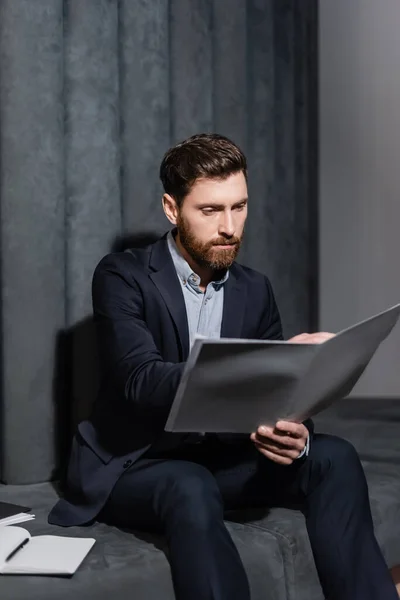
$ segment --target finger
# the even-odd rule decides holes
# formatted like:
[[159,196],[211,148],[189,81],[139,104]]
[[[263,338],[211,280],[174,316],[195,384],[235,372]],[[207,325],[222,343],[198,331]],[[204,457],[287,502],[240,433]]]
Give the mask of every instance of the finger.
[[318,344],[323,343],[328,340],[336,336],[336,334],[329,332],[315,332],[313,333],[306,333],[300,334],[289,339],[288,341],[293,343],[306,344]]
[[308,434],[308,430],[303,423],[299,423],[286,421],[278,421],[275,426],[275,430],[288,434],[296,438],[307,438]]
[[256,445],[260,453],[270,460],[276,463],[283,465],[288,465],[292,464],[293,460],[289,458],[285,457],[279,456],[269,451],[259,447]]
[[260,443],[256,439],[255,444],[257,448],[265,450],[282,457],[286,457],[294,460],[298,458],[303,448],[295,449],[281,448],[278,446],[271,444]]
[[329,339],[330,339],[336,336],[336,334],[331,332],[314,332],[312,335],[315,337],[319,337],[326,340]]
[[310,334],[306,333],[301,333],[303,334],[299,334],[289,339],[288,338],[288,342],[292,342],[294,343],[299,342],[308,338]]
[[307,439],[308,435],[308,429],[302,424],[290,422],[282,422],[277,423],[274,429],[269,428],[264,426],[260,426],[257,431],[257,435],[262,439],[259,441],[268,440],[281,443],[285,446],[293,447],[297,447],[297,441]]
[[266,447],[268,446],[272,448],[288,450],[293,451],[298,454],[302,451],[304,447],[306,442],[304,438],[296,438],[288,436],[279,435],[271,434],[270,436],[266,437],[257,433],[251,435],[251,439],[255,442]]
[[278,447],[295,450],[300,450],[305,443],[305,439],[301,438],[293,437],[289,435],[285,435],[282,433],[272,433],[267,435],[267,436],[256,433],[254,436],[254,440],[262,444],[271,444]]
[[270,427],[265,425],[260,425],[257,430],[257,434],[258,434],[265,437],[269,437],[269,436],[274,434],[274,427]]
[[323,343],[328,340],[335,336],[335,334],[333,334],[325,332],[321,332],[313,334],[312,334],[310,339],[311,343],[315,343],[318,344]]

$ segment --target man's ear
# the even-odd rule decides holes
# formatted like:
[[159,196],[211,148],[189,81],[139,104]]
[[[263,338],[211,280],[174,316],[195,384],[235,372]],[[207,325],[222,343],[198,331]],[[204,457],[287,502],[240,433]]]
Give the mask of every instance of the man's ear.
[[175,200],[172,196],[168,194],[164,194],[162,200],[163,209],[166,216],[169,221],[174,225],[176,225],[177,220],[179,212],[178,207]]

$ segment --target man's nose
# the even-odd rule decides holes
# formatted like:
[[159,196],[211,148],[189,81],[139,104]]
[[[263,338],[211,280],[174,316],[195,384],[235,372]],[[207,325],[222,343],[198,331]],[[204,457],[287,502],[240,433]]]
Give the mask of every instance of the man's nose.
[[231,237],[234,235],[235,231],[234,223],[233,218],[231,211],[224,212],[221,221],[219,225],[219,235],[223,235],[227,237]]

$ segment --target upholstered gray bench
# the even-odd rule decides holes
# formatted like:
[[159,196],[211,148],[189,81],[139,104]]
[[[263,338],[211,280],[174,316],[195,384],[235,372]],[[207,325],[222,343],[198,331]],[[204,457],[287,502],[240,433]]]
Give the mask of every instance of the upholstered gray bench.
[[[37,520],[23,525],[33,534],[50,533],[61,535],[92,536],[98,541],[75,575],[69,579],[46,577],[19,577],[9,576],[0,578],[0,600],[68,600],[105,600],[110,598],[136,600],[173,600],[174,596],[163,538],[119,529],[102,524],[62,529],[47,524],[47,514],[58,495],[52,483],[39,483],[34,485],[0,486],[0,500],[27,504],[33,507]],[[316,430],[340,435],[354,443],[360,453],[367,476],[377,537],[390,567],[400,562],[400,401],[386,400],[346,400],[316,418]],[[323,600],[302,513],[284,507],[263,512],[247,511],[229,515],[227,523],[244,562],[250,581],[253,600]]]

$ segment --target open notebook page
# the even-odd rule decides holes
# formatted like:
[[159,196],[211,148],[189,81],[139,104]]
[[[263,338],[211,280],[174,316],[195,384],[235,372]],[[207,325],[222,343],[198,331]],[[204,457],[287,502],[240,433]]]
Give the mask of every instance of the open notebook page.
[[[29,537],[29,540],[9,561],[5,562],[5,552],[9,552],[16,547],[18,540],[22,542],[28,533],[23,528],[7,527],[6,529],[21,529],[22,533],[17,536],[13,531],[13,547],[4,543],[0,547],[2,562],[0,568],[0,574],[35,574],[72,575],[77,569],[96,541],[92,538],[76,538],[48,535]],[[0,541],[2,536],[1,532]]]

